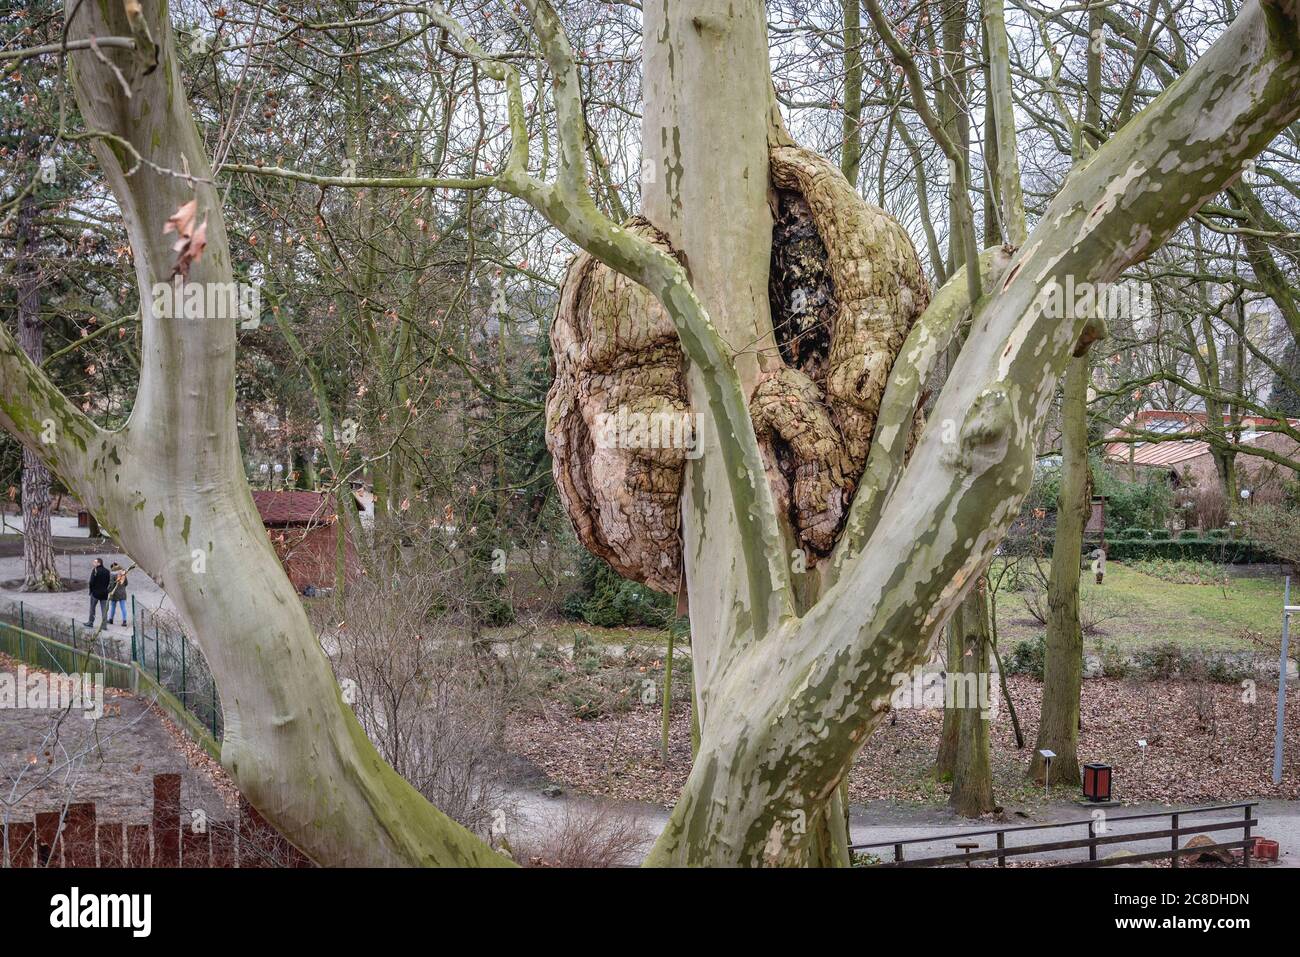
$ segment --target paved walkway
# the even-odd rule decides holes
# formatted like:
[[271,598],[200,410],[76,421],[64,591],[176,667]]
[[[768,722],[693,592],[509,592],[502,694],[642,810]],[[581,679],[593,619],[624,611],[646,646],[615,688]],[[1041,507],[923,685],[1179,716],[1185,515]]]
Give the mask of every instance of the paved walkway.
[[[865,844],[935,837],[905,848],[905,857],[925,857],[959,853],[950,834],[1040,823],[1078,822],[1075,826],[1010,833],[1006,837],[1007,846],[1014,847],[1087,837],[1087,822],[1093,819],[1091,810],[1071,803],[1054,804],[1035,818],[997,822],[968,821],[941,810],[900,809],[895,806],[853,806],[850,817],[852,843]],[[507,798],[513,807],[512,826],[535,841],[541,833],[564,828],[567,814],[583,818],[598,801],[586,796],[565,794],[547,798],[538,786],[514,788]],[[1261,822],[1252,834],[1280,841],[1280,864],[1289,868],[1300,867],[1300,801],[1270,801],[1261,802],[1254,815]],[[617,804],[617,812],[631,819],[645,835],[647,849],[668,822],[669,812],[657,804]],[[1109,834],[1129,834],[1169,828],[1168,818],[1137,821],[1108,821]],[[1135,854],[1169,849],[1169,838],[1099,847],[1099,858],[1123,849]],[[1088,860],[1087,847],[1027,855],[1018,859],[1061,862]],[[1109,818],[1148,813],[1166,814],[1179,809],[1162,805],[1139,805],[1103,809]],[[1193,815],[1180,821],[1180,826],[1239,820],[1242,810]],[[1209,832],[1208,836],[1225,841],[1240,840],[1241,831]],[[968,839],[980,843],[980,849],[996,848],[996,835]],[[893,847],[872,850],[883,859],[892,859]],[[1208,803],[1238,803],[1234,800]]]
[[[865,807],[853,807],[850,818],[854,844],[900,841],[935,835],[936,839],[904,846],[905,858],[946,855],[962,852],[954,846],[957,838],[938,836],[997,827],[1072,822],[1074,826],[1007,833],[1006,846],[1013,847],[1077,839],[1087,837],[1087,823],[1098,811],[1105,816],[1099,822],[1113,835],[1168,829],[1171,825],[1168,817],[1134,821],[1110,820],[1131,815],[1151,813],[1167,814],[1179,810],[1179,806],[1139,805],[1092,810],[1075,804],[1055,804],[1037,818],[998,822],[968,821],[945,813],[919,812],[922,821],[913,823],[896,820],[898,813]],[[1261,822],[1251,833],[1278,841],[1281,847],[1279,864],[1286,867],[1300,867],[1300,802],[1270,800],[1260,802],[1254,816]],[[1160,851],[1170,848],[1169,838],[1101,846],[1097,855],[1103,858],[1121,849],[1137,853]],[[1183,816],[1180,827],[1242,819],[1243,810],[1236,810]],[[1063,861],[1087,861],[1087,847],[1026,855],[1017,859]],[[1208,832],[1210,838],[1225,841],[1241,840],[1241,830]],[[980,844],[980,851],[997,847],[995,834],[966,839]],[[889,861],[893,856],[893,847],[872,848],[870,852]],[[1206,804],[1239,803],[1234,799]],[[933,819],[938,816],[948,818],[941,822]],[[878,822],[883,815],[890,823]],[[1192,834],[1182,839],[1184,845]]]
[[[111,549],[101,552],[60,554],[56,560],[59,574],[80,584],[77,590],[56,593],[24,592],[0,584],[0,616],[17,623],[20,616],[26,621],[37,623],[53,637],[67,639],[69,631],[75,627],[78,637],[85,632],[84,624],[89,608],[88,580],[94,558],[99,557],[107,568],[115,561],[128,568],[132,561],[129,556]],[[134,596],[138,626],[152,630],[154,614],[158,615],[160,622],[174,621],[175,607],[161,588],[137,567],[129,573],[129,594]],[[0,557],[0,583],[22,580],[24,568],[21,556]],[[119,651],[129,651],[131,630],[129,617],[128,623],[104,627],[101,638],[118,643]],[[131,611],[131,600],[127,598],[128,617]]]
[[[53,515],[50,521],[52,535],[63,538],[90,538],[90,528],[78,526],[77,516]],[[25,526],[25,517],[21,514],[5,513],[0,515],[0,534],[21,534]]]

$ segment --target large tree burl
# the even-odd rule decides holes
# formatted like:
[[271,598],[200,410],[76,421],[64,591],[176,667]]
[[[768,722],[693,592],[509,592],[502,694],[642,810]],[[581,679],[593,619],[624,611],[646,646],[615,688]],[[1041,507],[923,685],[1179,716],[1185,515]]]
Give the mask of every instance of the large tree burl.
[[[770,154],[775,220],[769,289],[774,333],[782,363],[771,363],[750,396],[750,408],[772,490],[810,564],[830,552],[841,531],[864,466],[889,372],[908,332],[929,301],[929,291],[916,250],[904,230],[882,210],[863,201],[835,166],[817,154],[795,146],[778,146]],[[568,267],[551,333],[555,377],[547,399],[547,440],[560,497],[582,544],[624,576],[662,591],[675,592],[681,579],[679,496],[688,453],[683,448],[664,447],[653,430],[645,443],[609,442],[610,423],[679,421],[688,412],[683,357],[673,322],[649,292],[580,251]],[[639,216],[625,225],[671,253],[666,237]]]

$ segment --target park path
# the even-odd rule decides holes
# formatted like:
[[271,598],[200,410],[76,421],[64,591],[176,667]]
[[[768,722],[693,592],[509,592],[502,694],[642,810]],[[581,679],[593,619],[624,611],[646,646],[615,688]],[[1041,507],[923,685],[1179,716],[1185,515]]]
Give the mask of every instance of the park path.
[[[0,617],[16,623],[21,618],[40,626],[37,630],[66,641],[70,629],[75,628],[79,637],[88,630],[84,628],[89,602],[87,583],[94,558],[100,558],[108,568],[115,561],[129,568],[133,560],[126,554],[108,548],[102,551],[70,552],[58,555],[56,562],[59,574],[80,584],[78,589],[55,593],[23,592],[7,584],[21,580],[24,572],[22,556],[0,556]],[[142,626],[151,628],[154,614],[163,622],[175,621],[175,607],[160,587],[138,567],[129,572],[129,594],[135,597],[136,612]],[[103,627],[101,638],[116,643],[119,656],[129,652],[131,629],[129,619],[127,623]],[[131,611],[131,600],[127,599],[128,617]]]
[[[1014,847],[1086,837],[1091,811],[1071,802],[1059,802],[1039,811],[1034,817],[1000,822],[969,821],[936,809],[904,809],[892,804],[854,805],[850,811],[851,843],[866,844],[928,837],[932,839],[906,847],[908,858],[958,854],[952,834],[1020,824],[1079,822],[1076,827],[1007,833],[1006,846]],[[563,827],[566,815],[583,816],[602,803],[599,798],[563,793],[552,797],[536,786],[511,790],[509,797],[519,833],[531,838]],[[1300,801],[1262,800],[1254,815],[1261,823],[1252,833],[1280,842],[1280,867],[1300,868]],[[616,811],[630,819],[645,836],[647,848],[667,824],[669,811],[657,805],[645,803],[622,803],[615,805]],[[1112,821],[1108,826],[1111,834],[1129,834],[1168,828],[1168,820],[1155,819],[1142,821]],[[1086,847],[1028,855],[1016,859],[1060,863],[1087,860]],[[1126,843],[1098,851],[1101,858],[1121,848],[1137,854],[1168,849],[1168,838]],[[1167,814],[1178,807],[1145,804],[1108,809],[1109,816],[1151,813]],[[1239,819],[1242,811],[1232,811],[1195,816],[1183,820],[1183,826]],[[996,836],[990,834],[976,839],[983,850],[996,847]],[[1210,832],[1211,838],[1226,833],[1222,840],[1239,840],[1240,832]],[[892,859],[892,848],[877,849],[876,854],[885,859]]]
[[[1028,818],[996,822],[969,821],[944,812],[915,812],[911,815],[890,809],[854,806],[850,814],[852,839],[855,844],[907,840],[934,835],[932,840],[905,846],[905,858],[960,854],[952,834],[996,827],[1051,823],[1077,822],[1071,827],[1006,833],[1008,848],[1087,837],[1087,824],[1095,812],[1072,802],[1059,802]],[[1300,867],[1300,801],[1264,800],[1254,812],[1260,823],[1251,833],[1279,841],[1281,867]],[[1104,809],[1107,831],[1114,835],[1166,829],[1171,825],[1167,817],[1135,821],[1110,820],[1128,815],[1155,813],[1166,815],[1180,809],[1179,805],[1138,804]],[[1135,854],[1169,849],[1168,837],[1099,848],[1098,856],[1103,858],[1122,848]],[[1087,847],[1027,855],[1013,859],[1061,862],[1088,860]],[[1242,819],[1242,810],[1191,815],[1180,820],[1181,827]],[[988,850],[997,846],[995,834],[967,839]],[[1209,837],[1225,841],[1240,840],[1241,831],[1209,832]],[[892,859],[892,848],[871,849],[884,860]],[[1236,798],[1197,806],[1238,803]],[[910,815],[918,820],[905,821]]]

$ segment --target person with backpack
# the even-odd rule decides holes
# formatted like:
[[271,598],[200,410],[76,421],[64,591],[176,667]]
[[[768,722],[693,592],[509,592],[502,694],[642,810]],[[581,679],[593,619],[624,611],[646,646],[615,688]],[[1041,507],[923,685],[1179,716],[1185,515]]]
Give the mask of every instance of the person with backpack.
[[110,585],[110,578],[109,571],[104,568],[101,558],[93,559],[92,571],[89,580],[90,609],[89,614],[89,620],[84,623],[86,627],[94,628],[96,608],[98,605],[101,621],[105,621],[107,617],[107,602]]
[[126,604],[128,580],[126,571],[118,562],[111,565],[112,579],[108,592],[109,608],[107,624],[112,625],[119,607],[121,612],[121,625],[126,626]]

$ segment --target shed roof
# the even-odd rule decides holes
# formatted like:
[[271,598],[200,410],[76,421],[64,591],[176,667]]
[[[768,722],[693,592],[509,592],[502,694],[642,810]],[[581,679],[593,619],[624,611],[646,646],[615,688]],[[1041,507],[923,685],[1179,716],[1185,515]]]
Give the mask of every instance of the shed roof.
[[282,491],[254,490],[253,498],[264,524],[270,526],[316,524],[328,524],[334,520],[335,510],[331,497],[325,493],[306,491]]

